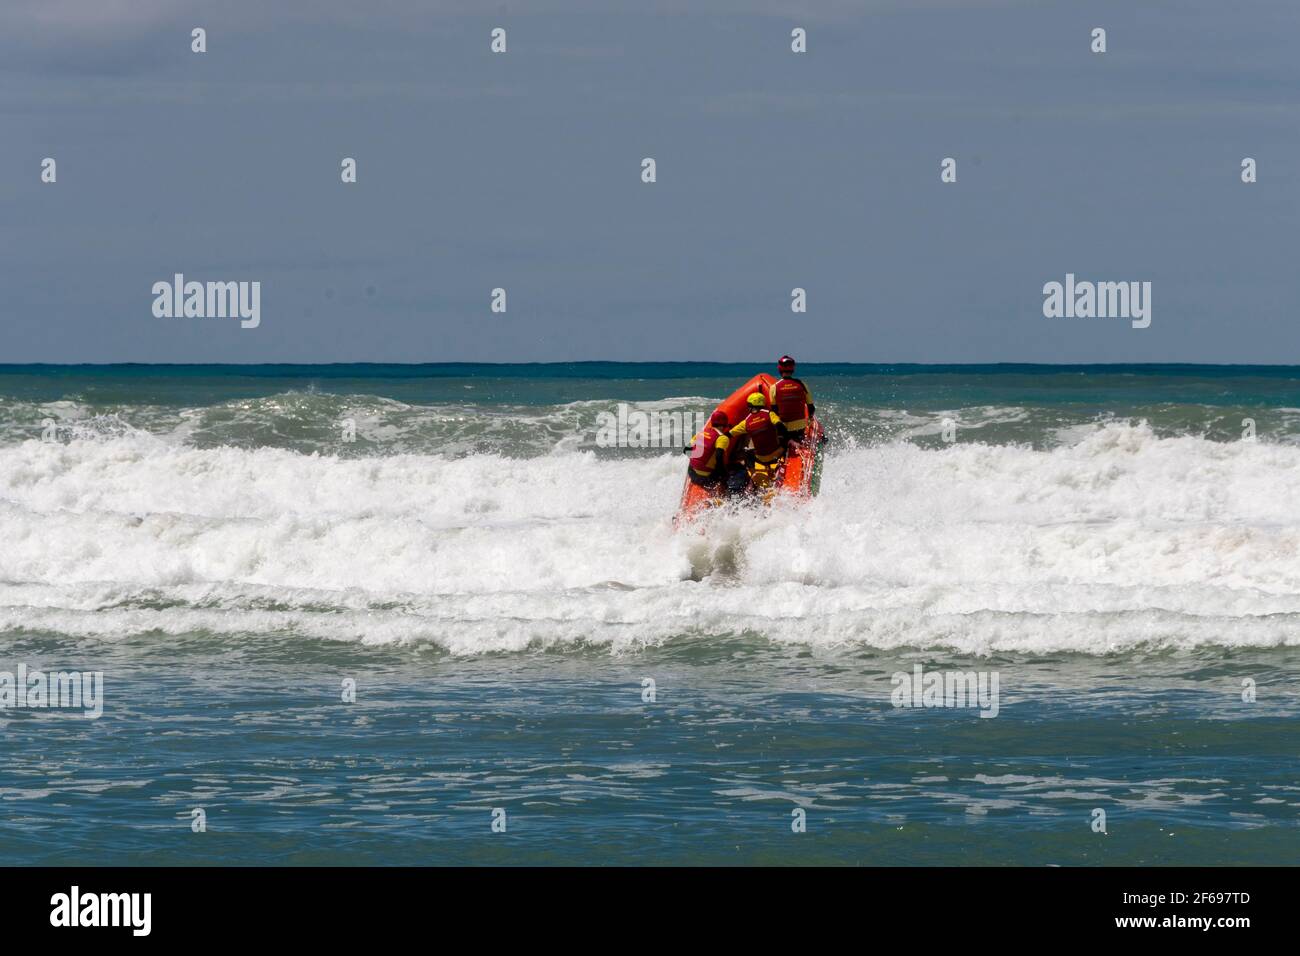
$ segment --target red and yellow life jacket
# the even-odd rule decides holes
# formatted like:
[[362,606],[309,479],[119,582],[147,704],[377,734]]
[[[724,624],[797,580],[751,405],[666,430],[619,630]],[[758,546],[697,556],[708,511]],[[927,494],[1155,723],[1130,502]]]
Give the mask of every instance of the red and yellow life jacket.
[[756,460],[767,463],[780,457],[784,449],[782,440],[776,426],[782,423],[775,413],[767,409],[761,409],[753,412],[731,430],[730,435],[734,438],[741,436],[747,436],[752,444]]
[[695,436],[693,450],[689,461],[691,469],[700,477],[711,477],[719,472],[726,459],[726,452],[730,444],[730,437],[711,425],[707,425]]
[[808,405],[811,401],[811,396],[803,382],[790,376],[779,380],[770,385],[769,396],[770,402],[783,423],[790,431],[806,428],[808,416]]

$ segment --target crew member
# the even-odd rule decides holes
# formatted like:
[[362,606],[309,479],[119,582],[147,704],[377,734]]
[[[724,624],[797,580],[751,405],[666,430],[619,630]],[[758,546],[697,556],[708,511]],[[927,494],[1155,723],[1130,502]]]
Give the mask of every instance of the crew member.
[[767,403],[762,392],[754,392],[747,398],[750,414],[730,430],[730,437],[737,443],[748,437],[754,459],[765,464],[773,463],[783,455],[785,442],[785,428],[777,414],[766,407]]
[[810,391],[802,381],[794,377],[796,361],[787,354],[778,359],[778,370],[781,377],[769,387],[769,397],[771,405],[788,433],[788,440],[795,441],[802,439],[809,419],[813,416],[815,409]]
[[715,410],[708,424],[692,440],[692,446],[683,450],[691,455],[687,474],[691,481],[703,487],[712,487],[718,485],[726,478],[731,440],[726,430],[729,423],[725,412]]

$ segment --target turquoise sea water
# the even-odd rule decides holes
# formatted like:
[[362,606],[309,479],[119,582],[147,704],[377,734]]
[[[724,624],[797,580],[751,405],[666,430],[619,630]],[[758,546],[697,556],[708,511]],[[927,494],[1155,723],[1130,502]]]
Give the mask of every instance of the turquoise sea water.
[[[821,496],[807,508],[728,512],[685,534],[671,529],[684,460],[678,447],[610,447],[597,439],[600,415],[706,412],[756,366],[597,364],[558,366],[0,367],[0,677],[19,668],[103,673],[103,716],[12,706],[0,708],[0,857],[9,863],[354,864],[477,863],[1227,864],[1295,862],[1300,843],[1300,705],[1300,367],[801,367],[830,433]],[[997,709],[895,706],[895,676],[922,673],[997,678]]]

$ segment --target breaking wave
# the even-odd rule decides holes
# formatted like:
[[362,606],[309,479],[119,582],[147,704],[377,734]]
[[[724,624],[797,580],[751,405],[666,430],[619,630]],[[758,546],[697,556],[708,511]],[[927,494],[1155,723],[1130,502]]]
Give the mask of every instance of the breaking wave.
[[[609,454],[563,442],[527,456],[483,449],[482,429],[447,451],[349,457],[285,447],[212,445],[194,441],[194,429],[220,427],[210,419],[154,434],[119,420],[55,443],[28,439],[0,445],[0,632],[50,632],[97,639],[211,633],[231,638],[269,633],[380,644],[417,641],[460,655],[580,644],[621,648],[739,634],[816,648],[939,647],[973,653],[1113,653],[1141,647],[1272,646],[1300,644],[1300,449],[1293,445],[1158,435],[1145,423],[1112,422],[1073,428],[1054,445],[840,441],[828,448],[821,495],[806,508],[716,514],[700,529],[675,533],[670,522],[681,489],[683,457],[670,451]],[[1015,410],[993,409],[985,417],[1016,421]],[[569,405],[547,413],[563,424]]]

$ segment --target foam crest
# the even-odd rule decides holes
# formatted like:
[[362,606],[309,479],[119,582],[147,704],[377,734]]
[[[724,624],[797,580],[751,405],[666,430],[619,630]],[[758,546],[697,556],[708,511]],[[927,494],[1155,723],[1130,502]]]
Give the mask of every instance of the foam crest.
[[821,495],[807,507],[717,514],[699,532],[671,530],[684,462],[672,453],[610,459],[582,450],[523,459],[494,454],[344,458],[272,448],[194,447],[137,433],[61,444],[32,441],[0,448],[0,631],[39,630],[111,638],[143,633],[287,634],[378,643],[425,640],[460,654],[583,643],[620,647],[748,632],[776,641],[825,646],[945,646],[963,650],[1108,653],[1138,646],[1273,646],[1300,642],[1300,496],[1295,488],[1300,452],[1294,446],[1157,436],[1147,426],[1115,423],[1093,428],[1073,444],[1044,450],[1008,445],[830,447]]

